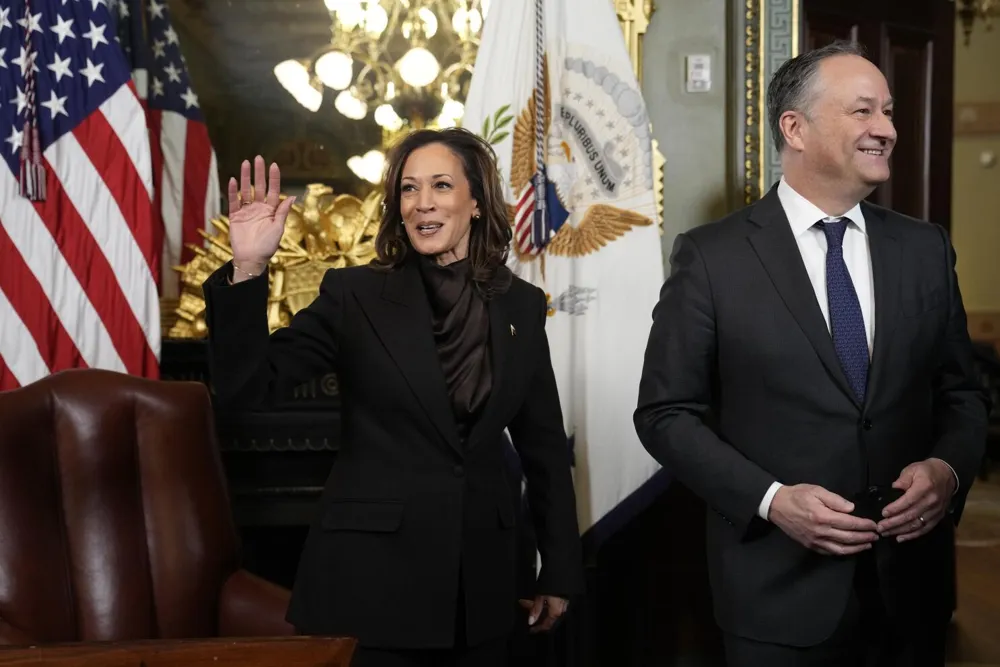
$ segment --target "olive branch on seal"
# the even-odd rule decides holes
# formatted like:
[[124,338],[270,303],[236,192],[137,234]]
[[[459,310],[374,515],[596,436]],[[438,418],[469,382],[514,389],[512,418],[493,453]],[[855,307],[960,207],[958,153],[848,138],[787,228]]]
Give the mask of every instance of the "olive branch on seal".
[[513,121],[514,117],[512,114],[503,115],[510,109],[510,103],[501,107],[494,113],[492,117],[487,116],[483,124],[481,135],[486,141],[492,145],[498,144],[509,136],[509,131],[504,129]]

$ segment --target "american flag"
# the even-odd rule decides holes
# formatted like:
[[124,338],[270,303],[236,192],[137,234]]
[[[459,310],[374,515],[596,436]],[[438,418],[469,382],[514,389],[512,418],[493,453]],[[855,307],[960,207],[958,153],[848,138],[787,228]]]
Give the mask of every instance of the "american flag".
[[[555,208],[554,204],[559,200],[546,176],[545,165],[540,159],[535,174],[530,180],[521,194],[514,208],[514,229],[513,240],[519,253],[523,256],[538,256],[545,250],[552,236],[552,218]],[[537,191],[545,192],[546,196],[538,198]]]
[[535,228],[534,222],[536,215],[534,178],[528,184],[516,203],[514,213],[514,242],[519,253],[523,255],[534,255],[539,253],[543,246],[541,239],[536,240],[534,232]]
[[[98,367],[150,377],[157,377],[160,346],[160,314],[155,276],[159,270],[160,254],[152,211],[154,183],[148,135],[126,57],[115,38],[115,20],[104,0],[4,0],[0,5],[0,224],[0,391],[26,384],[52,372],[75,367]],[[43,171],[40,183],[31,180],[35,160]],[[39,154],[31,152],[37,135]]]
[[179,280],[172,267],[191,258],[187,244],[203,245],[197,230],[209,228],[211,218],[220,215],[221,201],[216,158],[197,96],[193,92],[177,34],[172,26],[166,0],[111,0],[111,5],[120,18],[118,33],[122,47],[131,66],[134,84],[146,110],[151,144],[154,180],[155,212],[161,216],[164,239],[162,258],[163,275],[161,284],[163,297],[177,297]]

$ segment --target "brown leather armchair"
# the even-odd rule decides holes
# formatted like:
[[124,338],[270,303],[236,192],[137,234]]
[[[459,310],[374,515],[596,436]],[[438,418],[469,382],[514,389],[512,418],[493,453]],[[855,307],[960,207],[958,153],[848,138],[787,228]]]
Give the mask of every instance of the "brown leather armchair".
[[91,368],[57,373],[26,387],[0,394],[0,644],[279,635],[295,634],[284,618],[289,592],[239,568],[240,548],[230,508],[207,389],[196,382],[159,382]]

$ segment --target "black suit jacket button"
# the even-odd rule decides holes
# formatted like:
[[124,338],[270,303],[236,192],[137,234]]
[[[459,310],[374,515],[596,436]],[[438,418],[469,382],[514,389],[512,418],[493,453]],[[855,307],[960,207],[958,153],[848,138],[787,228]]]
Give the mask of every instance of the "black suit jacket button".
[[862,422],[862,429],[866,431],[870,431],[872,428],[872,423],[870,419],[864,419]]
[[453,470],[454,473],[456,477],[460,477],[464,476],[464,470],[462,466],[460,465],[456,465]]

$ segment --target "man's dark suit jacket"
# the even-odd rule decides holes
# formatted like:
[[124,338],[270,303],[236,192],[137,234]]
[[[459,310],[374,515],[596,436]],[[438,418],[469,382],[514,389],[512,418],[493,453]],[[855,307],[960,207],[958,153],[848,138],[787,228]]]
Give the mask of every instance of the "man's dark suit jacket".
[[875,553],[886,606],[894,613],[940,606],[946,615],[950,569],[944,566],[964,500],[980,464],[985,442],[988,399],[974,374],[965,313],[955,275],[953,251],[943,229],[863,202],[874,280],[874,345],[865,400],[860,405],[849,387],[775,187],[762,200],[722,220],[677,236],[672,255],[672,269],[655,307],[634,420],[641,442],[661,464],[707,502],[707,555],[717,621],[722,630],[762,642],[811,646],[830,636],[845,611],[856,560],[810,552],[756,513],[771,482],[817,484],[850,500],[873,485],[891,485],[907,464],[937,456],[952,466],[960,480],[953,513],[926,536],[900,545],[890,537],[876,544]]
[[464,586],[468,643],[475,644],[508,632],[516,615],[514,509],[505,470],[503,429],[508,428],[526,477],[542,561],[536,592],[567,597],[583,590],[582,562],[568,447],[545,331],[546,301],[542,291],[519,279],[488,303],[494,384],[487,405],[466,442],[460,442],[432,332],[430,309],[418,267],[411,261],[390,273],[363,266],[327,271],[317,300],[295,315],[288,327],[267,335],[267,276],[227,286],[230,264],[223,267],[205,282],[213,386],[220,400],[248,408],[261,405],[292,386],[332,370],[338,374],[342,403],[342,442],[302,554],[287,619],[302,633],[357,636],[363,645],[390,648],[428,648],[452,646],[460,575]]

